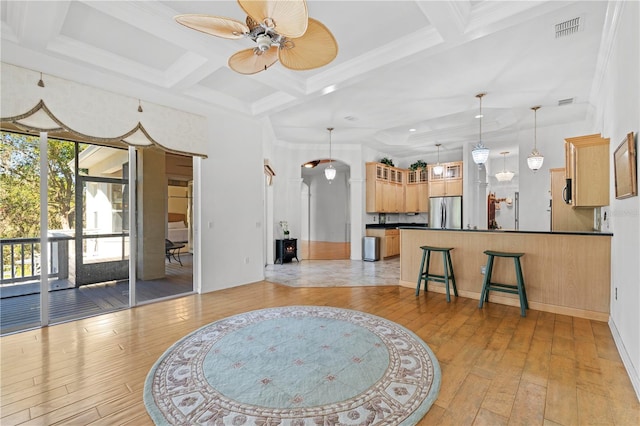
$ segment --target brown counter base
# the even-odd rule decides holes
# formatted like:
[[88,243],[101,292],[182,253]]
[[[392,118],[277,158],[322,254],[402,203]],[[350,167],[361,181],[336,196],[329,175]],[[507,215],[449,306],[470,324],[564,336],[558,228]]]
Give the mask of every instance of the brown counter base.
[[[608,322],[610,303],[611,250],[611,235],[594,236],[565,234],[532,233],[475,232],[436,230],[401,229],[400,285],[415,289],[421,257],[420,246],[425,245],[453,247],[451,253],[456,282],[460,296],[479,300],[483,279],[480,268],[486,264],[485,250],[493,250],[525,253],[521,260],[530,309]],[[515,283],[515,274],[512,260],[502,259],[494,265],[493,277],[496,282]],[[489,303],[499,303],[519,307],[517,296],[492,294]],[[442,262],[438,255],[431,262],[432,273],[442,273]],[[429,291],[444,293],[444,285],[429,282]]]
[[[533,302],[529,300],[529,308],[534,310],[570,316],[604,322],[608,322],[610,313],[591,311],[549,304],[545,303]],[[497,303],[505,305],[519,307],[519,299],[515,296],[511,297],[506,295],[498,295],[491,293],[489,303]],[[428,291],[437,293],[446,294],[444,285],[437,283],[429,282],[428,287]],[[472,299],[479,300],[480,296],[479,292],[473,292],[462,290],[458,290],[459,296]],[[417,282],[400,281],[399,286],[415,289]],[[485,307],[488,305],[485,302]]]

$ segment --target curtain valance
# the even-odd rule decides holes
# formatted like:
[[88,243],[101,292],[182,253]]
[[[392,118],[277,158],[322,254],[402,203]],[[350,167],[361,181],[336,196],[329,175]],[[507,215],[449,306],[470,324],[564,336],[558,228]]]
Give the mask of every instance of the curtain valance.
[[9,124],[28,131],[67,132],[81,140],[106,145],[116,145],[155,146],[167,151],[204,157],[207,129],[206,118],[201,116],[148,102],[141,102],[137,99],[117,94],[71,81],[47,75],[44,78],[44,87],[37,85],[42,76],[37,72],[1,62],[1,119],[3,124]]

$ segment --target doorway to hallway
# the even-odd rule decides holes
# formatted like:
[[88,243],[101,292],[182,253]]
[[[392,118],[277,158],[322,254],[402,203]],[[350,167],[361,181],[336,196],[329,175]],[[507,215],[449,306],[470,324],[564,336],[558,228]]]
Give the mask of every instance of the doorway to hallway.
[[350,213],[350,166],[335,159],[332,163],[337,172],[336,177],[331,181],[326,180],[324,169],[328,165],[322,161],[314,168],[302,168],[302,176],[303,182],[301,194],[301,236],[299,252],[303,259],[314,260],[343,260],[350,259],[351,245],[350,236],[351,232]]

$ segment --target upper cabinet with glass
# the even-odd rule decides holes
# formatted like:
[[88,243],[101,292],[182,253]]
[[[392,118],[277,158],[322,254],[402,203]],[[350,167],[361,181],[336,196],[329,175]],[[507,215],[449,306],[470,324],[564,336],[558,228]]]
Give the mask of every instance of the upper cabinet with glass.
[[440,175],[435,173],[435,165],[428,165],[429,183],[429,197],[452,196],[457,196],[462,195],[463,179],[463,175],[462,171],[463,167],[463,161],[444,163],[439,164],[443,167],[443,171]]

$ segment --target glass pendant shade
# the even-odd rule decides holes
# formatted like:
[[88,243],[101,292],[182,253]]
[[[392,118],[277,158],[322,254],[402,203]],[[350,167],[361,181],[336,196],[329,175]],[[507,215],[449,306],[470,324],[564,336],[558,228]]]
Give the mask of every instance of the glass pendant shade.
[[536,106],[531,108],[534,112],[534,146],[533,150],[529,155],[527,159],[527,163],[529,168],[534,172],[538,170],[542,167],[544,159],[543,155],[537,150],[537,111],[541,106]]
[[443,174],[444,168],[440,163],[439,160],[439,151],[441,144],[439,143],[437,144],[436,144],[438,152],[437,162],[436,166],[434,166],[432,170],[433,170],[434,175],[439,176]]
[[482,109],[482,98],[486,93],[481,93],[475,96],[479,98],[480,106],[478,118],[479,118],[479,141],[473,149],[472,152],[473,162],[479,165],[484,164],[488,160],[489,154],[489,149],[483,145],[482,140],[482,116],[483,118]]
[[501,182],[506,182],[511,181],[514,176],[514,173],[509,171],[501,171],[501,172],[495,174],[496,179]]
[[331,161],[332,163],[331,154],[331,139],[332,131],[335,129],[332,127],[326,128],[329,132],[329,166],[326,167],[324,171],[326,179],[331,183],[331,181],[335,178],[336,174],[336,169],[332,166]]
[[336,170],[330,163],[329,166],[326,167],[324,171],[326,179],[330,181],[331,181],[335,178],[336,174]]
[[544,158],[535,148],[534,149],[529,155],[527,159],[527,163],[529,168],[535,172],[541,168],[543,164]]
[[484,164],[488,159],[490,150],[484,146],[481,141],[473,148],[472,153],[473,160],[477,165]]
[[506,155],[510,152],[500,152],[503,156],[503,170],[500,172],[496,173],[495,178],[500,182],[507,182],[512,180],[515,174],[515,173],[506,170]]

